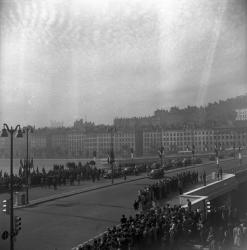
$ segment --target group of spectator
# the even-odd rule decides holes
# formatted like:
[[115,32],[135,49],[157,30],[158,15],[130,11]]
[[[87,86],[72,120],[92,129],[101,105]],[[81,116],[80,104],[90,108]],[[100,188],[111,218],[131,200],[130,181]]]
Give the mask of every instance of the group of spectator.
[[149,185],[138,191],[138,196],[134,203],[134,206],[135,210],[138,210],[140,206],[142,210],[145,210],[151,207],[153,202],[156,202],[163,199],[172,192],[176,192],[183,193],[183,189],[187,186],[198,183],[198,172],[194,171],[188,171],[177,174],[176,176],[171,177],[167,177],[154,183],[154,184]]
[[[220,208],[214,208],[208,215],[208,221],[209,229],[206,237],[201,237],[201,242],[205,244],[205,242],[209,245],[209,249],[214,250],[229,250],[233,247],[240,249],[247,249],[247,230],[246,221],[241,222],[239,218],[239,214],[237,209],[230,209],[225,206]],[[203,236],[203,230],[200,234]]]
[[[80,184],[81,181],[90,180],[94,182],[102,177],[104,173],[104,169],[100,169],[89,163],[84,164],[83,166],[80,162],[76,165],[75,163],[68,163],[66,168],[62,165],[54,165],[52,170],[46,171],[43,167],[41,172],[37,166],[37,169],[31,168],[28,175],[29,181],[29,185],[45,187],[57,189],[57,186],[65,185],[69,184],[70,185]],[[27,182],[26,176],[26,169],[20,168],[19,173],[13,176],[14,188],[19,191]],[[0,190],[4,191],[8,190],[10,182],[10,175],[7,173],[3,173],[0,170]]]
[[198,209],[194,210],[175,205],[172,207],[168,204],[162,207],[158,206],[136,214],[135,217],[123,215],[118,226],[114,226],[110,228],[99,237],[90,242],[85,243],[82,245],[78,246],[78,250],[128,250],[157,249],[180,249],[179,246],[191,246],[192,243],[197,243],[209,247],[210,250],[230,250],[234,246],[243,249],[247,244],[247,228],[245,223],[241,223],[236,209],[232,210],[225,207],[214,209],[207,216],[205,212]]

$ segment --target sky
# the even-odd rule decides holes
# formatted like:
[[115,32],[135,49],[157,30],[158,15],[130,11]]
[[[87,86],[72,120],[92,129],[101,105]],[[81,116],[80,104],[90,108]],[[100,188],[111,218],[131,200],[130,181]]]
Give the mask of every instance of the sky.
[[60,121],[66,126],[72,125],[75,120],[82,118],[97,123],[112,124],[114,117],[150,116],[157,109],[163,108],[168,109],[172,106],[185,107],[189,105],[201,105],[247,93],[247,54],[246,45],[247,19],[246,15],[247,7],[246,0],[49,0],[0,0],[0,123],[6,122],[14,126],[18,123],[22,125],[33,124],[37,127],[49,126],[52,121]]

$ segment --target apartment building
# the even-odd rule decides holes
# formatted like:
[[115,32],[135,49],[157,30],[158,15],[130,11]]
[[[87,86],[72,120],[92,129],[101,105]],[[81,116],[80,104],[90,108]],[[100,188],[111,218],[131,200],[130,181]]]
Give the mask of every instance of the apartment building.
[[84,157],[85,153],[84,144],[85,134],[81,132],[71,132],[73,133],[69,133],[67,137],[68,141],[67,140],[68,152],[68,156],[71,157],[75,157],[77,158],[82,157],[80,158]]
[[156,130],[152,131],[143,131],[143,155],[145,156],[157,154],[158,150],[161,148],[162,144],[163,131],[159,130]]
[[51,147],[56,154],[59,155],[67,155],[68,153],[68,137],[67,133],[56,133],[51,135]]
[[114,133],[93,133],[89,134],[81,133],[74,133],[68,135],[68,151],[71,156],[77,157],[94,158],[94,153],[95,151],[98,158],[106,158],[113,146],[114,153],[116,157],[129,157],[131,148],[135,151],[135,133],[127,131],[119,131]]
[[236,120],[239,121],[247,121],[247,109],[237,109],[236,112],[237,113]]

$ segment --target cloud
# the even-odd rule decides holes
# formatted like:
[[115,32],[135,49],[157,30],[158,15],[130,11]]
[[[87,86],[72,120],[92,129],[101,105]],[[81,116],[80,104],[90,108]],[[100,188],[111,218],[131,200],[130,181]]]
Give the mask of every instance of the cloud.
[[150,114],[157,108],[178,105],[184,106],[204,103],[221,98],[228,97],[231,93],[235,95],[241,94],[246,88],[246,69],[246,11],[243,0],[211,0],[207,1],[189,0],[159,0],[155,1],[147,0],[114,0],[98,1],[74,0],[68,1],[54,0],[16,1],[5,1],[0,13],[1,41],[0,84],[1,120],[9,119],[14,122],[19,121],[44,125],[51,120],[63,120],[65,124],[71,124],[74,117],[86,116],[97,123],[111,123],[115,116],[136,116]]

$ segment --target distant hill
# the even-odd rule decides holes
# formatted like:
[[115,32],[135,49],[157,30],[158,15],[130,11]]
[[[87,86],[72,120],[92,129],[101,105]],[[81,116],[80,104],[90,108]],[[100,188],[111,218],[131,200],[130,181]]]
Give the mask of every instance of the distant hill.
[[219,102],[209,103],[206,107],[188,106],[185,108],[181,109],[175,106],[170,108],[170,110],[159,109],[155,111],[153,116],[145,117],[118,118],[114,119],[114,125],[119,128],[132,129],[161,129],[159,128],[168,129],[174,129],[197,128],[206,128],[225,127],[240,126],[247,125],[247,121],[236,121],[236,109],[247,109],[247,94],[229,99],[225,100],[220,100]]
[[220,100],[219,102],[209,103],[207,106],[203,107],[189,106],[183,109],[179,109],[178,107],[172,107],[169,111],[165,110],[156,110],[154,114],[155,117],[159,117],[162,128],[186,128],[184,127],[195,128],[204,127],[208,128],[226,126],[236,126],[247,123],[244,121],[236,121],[236,109],[247,109],[247,94],[233,98],[230,98],[226,100]]

